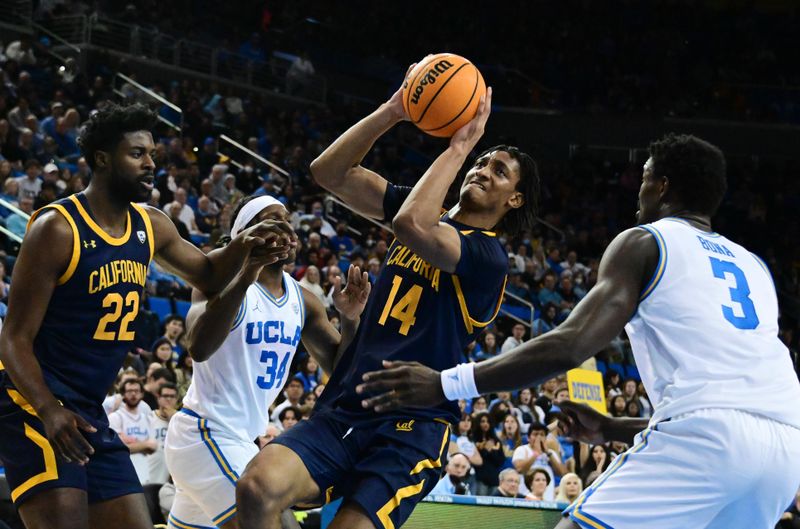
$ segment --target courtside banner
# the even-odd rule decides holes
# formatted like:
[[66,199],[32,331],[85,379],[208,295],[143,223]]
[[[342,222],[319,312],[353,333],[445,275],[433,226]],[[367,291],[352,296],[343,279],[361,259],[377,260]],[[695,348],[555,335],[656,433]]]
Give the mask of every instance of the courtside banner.
[[602,374],[600,372],[581,369],[573,369],[567,372],[567,378],[569,394],[569,399],[574,402],[578,402],[586,404],[601,413],[607,414],[608,410],[605,397],[605,393]]

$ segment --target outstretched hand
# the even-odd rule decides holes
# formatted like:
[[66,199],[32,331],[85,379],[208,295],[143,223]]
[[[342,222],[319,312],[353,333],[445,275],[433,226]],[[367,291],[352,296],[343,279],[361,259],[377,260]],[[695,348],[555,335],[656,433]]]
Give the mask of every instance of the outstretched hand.
[[430,407],[446,400],[441,385],[440,372],[434,370],[417,362],[391,361],[383,361],[383,370],[365,373],[362,378],[364,382],[356,387],[356,392],[365,396],[378,393],[378,395],[366,398],[362,402],[363,408],[371,408],[378,412],[389,411],[404,407]]
[[344,289],[341,288],[342,282],[341,276],[335,277],[333,281],[334,290],[332,296],[334,305],[343,318],[354,320],[361,314],[367,302],[371,290],[371,286],[367,272],[362,272],[358,266],[349,265],[346,285]]
[[412,63],[408,68],[404,78],[404,81],[387,102],[386,104],[392,115],[397,121],[409,121],[410,119],[405,110],[402,99],[403,90],[409,81],[409,77],[412,71],[417,64],[418,63]]

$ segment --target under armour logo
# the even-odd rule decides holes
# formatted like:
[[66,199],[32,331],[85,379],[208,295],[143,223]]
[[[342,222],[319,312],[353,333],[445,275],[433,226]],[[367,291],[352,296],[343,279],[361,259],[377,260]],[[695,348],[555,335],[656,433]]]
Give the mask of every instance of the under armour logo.
[[96,248],[96,244],[95,240],[84,240],[83,243],[84,248]]

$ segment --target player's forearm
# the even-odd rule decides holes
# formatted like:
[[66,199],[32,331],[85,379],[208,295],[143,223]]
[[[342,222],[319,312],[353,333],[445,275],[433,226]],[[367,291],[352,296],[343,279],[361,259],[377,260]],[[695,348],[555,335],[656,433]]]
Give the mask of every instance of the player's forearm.
[[341,317],[341,332],[340,330],[341,337],[339,345],[337,349],[332,368],[335,368],[342,356],[344,352],[350,345],[356,334],[360,321],[360,317],[351,320],[350,318]]
[[360,163],[378,139],[395,125],[399,120],[389,112],[388,107],[384,104],[371,114],[352,126],[329,146],[311,163],[310,170],[317,183],[324,188],[334,193],[342,186],[346,184],[346,176],[349,169]]
[[131,454],[138,453],[151,453],[154,451],[151,444],[146,441],[134,441],[126,444]]
[[475,365],[475,383],[480,394],[531,387],[580,365],[582,355],[577,355],[574,349],[574,342],[562,334],[554,330],[533,340],[522,344],[503,354]]
[[210,252],[206,257],[206,267],[202,274],[198,274],[197,278],[191,283],[209,298],[220,292],[232,281],[236,274],[242,267],[248,252],[241,240],[234,239],[226,247]]
[[635,435],[648,427],[649,419],[641,418],[611,418],[602,430],[603,436],[606,441],[619,441],[631,445]]
[[449,188],[466,159],[468,152],[450,146],[434,162],[415,186],[399,210],[393,221],[393,227],[399,239],[404,241],[414,233],[424,236],[432,228],[438,224],[441,214],[441,209]]
[[45,383],[40,364],[34,354],[31,341],[11,338],[7,340],[5,336],[0,343],[2,347],[2,360],[4,367],[15,387],[38,414],[42,415],[49,407],[61,405]]
[[200,362],[208,359],[217,351],[229,334],[250,284],[239,273],[230,284],[219,294],[208,300],[205,304],[204,309],[190,326],[188,332],[188,351],[193,360]]

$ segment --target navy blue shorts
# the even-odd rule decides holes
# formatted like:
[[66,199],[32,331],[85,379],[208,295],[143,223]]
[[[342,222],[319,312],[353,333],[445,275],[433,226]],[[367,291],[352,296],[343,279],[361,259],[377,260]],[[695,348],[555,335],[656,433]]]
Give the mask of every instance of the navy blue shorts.
[[448,422],[442,420],[414,419],[394,420],[353,426],[328,414],[315,414],[309,420],[301,421],[273,441],[290,449],[298,454],[322,493],[318,503],[327,503],[340,497],[360,505],[378,528],[400,527],[410,515],[417,503],[429,493],[440,479],[442,468],[442,460],[447,448],[450,434]]
[[13,502],[18,506],[28,498],[42,491],[54,488],[77,488],[87,491],[89,504],[133,493],[141,493],[143,490],[130,459],[130,452],[114,431],[110,429],[102,407],[77,409],[64,402],[65,407],[78,413],[98,430],[94,433],[82,432],[95,450],[87,465],[83,466],[57,458],[52,447],[46,437],[43,424],[22,395],[12,389],[1,388],[0,393],[0,460],[5,468]]

